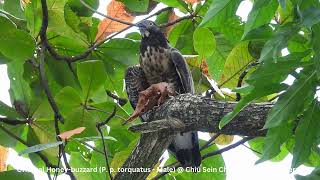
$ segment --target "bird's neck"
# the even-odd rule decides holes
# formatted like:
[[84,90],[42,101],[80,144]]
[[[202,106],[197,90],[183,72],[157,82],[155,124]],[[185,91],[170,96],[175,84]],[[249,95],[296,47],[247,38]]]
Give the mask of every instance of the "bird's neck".
[[143,54],[147,49],[149,45],[150,49],[152,47],[157,49],[158,48],[168,48],[169,46],[168,42],[166,38],[162,32],[157,32],[159,33],[152,33],[148,36],[144,36],[141,41],[140,49],[140,53],[142,53]]

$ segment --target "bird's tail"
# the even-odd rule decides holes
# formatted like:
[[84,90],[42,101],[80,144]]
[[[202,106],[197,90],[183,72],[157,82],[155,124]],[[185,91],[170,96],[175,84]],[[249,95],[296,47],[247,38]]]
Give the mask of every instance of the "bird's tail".
[[172,143],[170,144],[169,149],[176,157],[180,163],[183,167],[199,167],[201,163],[201,156],[200,152],[199,147],[198,135],[196,131],[191,131],[193,132],[180,133],[176,135]]

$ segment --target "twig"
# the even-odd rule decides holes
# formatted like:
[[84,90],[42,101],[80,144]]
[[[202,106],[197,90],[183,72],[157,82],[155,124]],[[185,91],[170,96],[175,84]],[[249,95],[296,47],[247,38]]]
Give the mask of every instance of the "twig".
[[[48,12],[46,0],[41,0],[42,14],[42,23],[40,33],[41,42],[40,57],[39,65],[40,79],[42,87],[43,87],[51,107],[54,112],[54,120],[56,136],[57,141],[61,141],[60,137],[58,135],[60,134],[59,125],[59,121],[63,122],[63,120],[62,116],[61,116],[57,105],[50,90],[45,74],[44,62],[45,60],[45,52],[46,50],[49,46],[47,39],[46,33],[48,25]],[[64,144],[60,144],[59,147],[59,152],[61,153],[64,160],[65,165],[67,169],[67,172],[66,172],[69,176],[71,180],[76,180],[76,178],[71,170],[70,164],[68,163],[64,149]]]
[[[92,110],[100,112],[111,115],[112,113],[106,111],[98,108],[94,106],[85,106],[84,108],[87,110]],[[115,117],[117,117],[123,120],[127,120],[127,118],[125,118],[119,115],[115,115]]]
[[109,173],[110,180],[113,180],[112,174],[111,173],[109,164],[108,160],[108,156],[107,149],[105,144],[103,132],[102,133],[101,127],[105,125],[115,116],[116,112],[116,106],[115,106],[113,111],[111,115],[104,121],[97,123],[97,125],[96,126],[100,134],[102,139],[103,149],[105,157],[106,164],[108,171],[108,175]]
[[9,125],[13,125],[26,124],[30,122],[29,120],[19,120],[15,119],[5,118],[0,117],[0,122],[2,122]]
[[184,16],[175,20],[171,22],[169,22],[165,24],[158,26],[161,28],[162,28],[174,25],[175,24],[187,19],[191,19],[197,16],[196,14],[189,14],[191,15]]
[[[59,60],[63,60],[71,62],[74,62],[79,60],[84,59],[87,57],[100,46],[117,35],[133,27],[133,25],[129,25],[129,26],[117,32],[105,39],[95,44],[92,44],[86,51],[81,54],[73,56],[64,56],[57,53],[53,47],[49,44],[47,39],[46,36],[44,37],[43,41],[47,42],[46,43],[47,48],[49,52],[55,59]],[[171,7],[165,7],[167,8],[162,9],[151,15],[150,15],[142,20],[144,20],[148,19],[152,17],[160,14],[171,9]]]
[[206,158],[220,154],[222,154],[222,153],[232,149],[250,140],[254,138],[255,137],[246,137],[241,140],[237,142],[226,147],[225,147],[213,152],[205,154],[206,155],[202,156],[202,160],[206,159]]
[[[237,85],[237,88],[240,88],[242,85],[243,80],[250,70],[250,69],[258,64],[258,62],[254,61],[252,62],[250,62],[247,66],[245,70],[240,74]],[[236,101],[240,101],[241,97],[240,93],[237,92],[236,95]]]
[[121,20],[121,19],[114,18],[110,16],[104,14],[96,10],[90,6],[82,0],[79,0],[81,3],[83,5],[90,10],[104,17],[113,21],[114,21],[124,24],[132,26],[136,26],[135,24]]
[[258,154],[262,155],[262,153],[253,149],[250,147],[244,144],[241,145],[252,151]]
[[221,87],[232,79],[239,73],[247,67],[251,62],[249,62],[245,65],[235,73],[226,80],[219,85],[218,84],[219,89]]
[[116,100],[120,106],[124,106],[127,102],[127,99],[123,98],[120,97],[112,93],[111,91],[107,90],[106,91],[107,95],[112,98]]
[[201,147],[200,150],[201,151],[209,147],[212,142],[218,138],[221,134],[220,132],[218,133],[217,133],[206,142],[206,144]]

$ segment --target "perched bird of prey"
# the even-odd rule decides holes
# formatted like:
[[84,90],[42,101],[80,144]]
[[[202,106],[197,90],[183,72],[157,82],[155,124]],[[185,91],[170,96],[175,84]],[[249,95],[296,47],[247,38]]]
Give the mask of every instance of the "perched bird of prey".
[[[126,87],[129,99],[133,107],[135,108],[137,104],[138,92],[144,90],[152,85],[163,82],[166,82],[169,86],[176,94],[189,93],[194,93],[194,87],[192,77],[186,61],[178,50],[171,47],[170,46],[165,36],[159,27],[154,22],[147,20],[145,20],[137,24],[141,33],[142,37],[140,48],[140,66],[129,68],[126,74],[126,84],[131,84],[131,87]],[[183,132],[176,134],[173,141],[169,146],[169,151],[172,152],[183,167],[200,167],[201,159],[199,148],[198,136],[196,131],[190,132]],[[142,78],[139,80],[134,80],[129,76],[134,76]]]

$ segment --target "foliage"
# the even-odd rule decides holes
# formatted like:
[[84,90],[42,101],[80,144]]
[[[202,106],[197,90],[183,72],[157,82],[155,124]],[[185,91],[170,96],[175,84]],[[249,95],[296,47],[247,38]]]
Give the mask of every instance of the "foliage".
[[[234,92],[240,93],[242,97],[233,110],[220,121],[220,128],[229,122],[245,107],[252,102],[262,102],[276,97],[275,104],[269,113],[264,129],[268,129],[266,137],[252,140],[249,144],[255,150],[261,152],[259,163],[267,160],[280,161],[289,153],[293,154],[292,169],[304,164],[313,167],[320,167],[320,152],[319,148],[320,138],[320,105],[315,94],[319,90],[320,68],[320,2],[316,0],[255,0],[246,22],[236,15],[241,0],[159,0],[155,1],[143,0],[136,2],[129,0],[113,1],[106,8],[108,12],[101,12],[120,20],[132,22],[137,14],[147,14],[154,8],[152,4],[161,2],[168,6],[178,9],[186,15],[190,13],[198,13],[194,19],[186,19],[165,30],[171,45],[179,50],[185,55],[196,55],[187,61],[192,68],[197,93],[204,93],[210,86],[210,79],[217,81],[219,87],[233,89],[233,94],[227,96],[226,100],[235,101]],[[65,151],[71,156],[70,163],[72,167],[105,167],[104,155],[91,149],[82,142],[92,141],[96,149],[103,151],[101,138],[98,138],[96,124],[106,119],[116,105],[117,113],[103,129],[108,150],[109,161],[112,167],[120,167],[137,142],[139,135],[129,131],[121,123],[133,111],[129,103],[122,107],[112,98],[107,95],[106,90],[125,99],[123,83],[125,69],[131,65],[138,64],[140,35],[133,32],[105,41],[112,34],[129,26],[106,19],[100,20],[92,16],[94,13],[77,0],[47,0],[49,17],[47,35],[49,43],[58,54],[71,57],[81,54],[91,47],[98,44],[89,55],[74,62],[61,61],[54,55],[46,50],[44,69],[49,88],[64,120],[64,124],[59,123],[59,128],[63,133],[83,126],[85,131],[71,134],[68,143],[56,140],[55,123],[55,116],[44,90],[39,73],[41,42],[39,36],[42,20],[41,0],[5,0],[0,2],[0,64],[7,65],[10,82],[10,106],[0,101],[0,116],[8,119],[27,120],[32,123],[23,123],[13,126],[1,122],[1,126],[26,142],[29,147],[24,146],[1,129],[0,145],[12,148],[30,158],[36,167],[46,166],[34,152],[42,152],[52,164],[57,164],[58,145],[66,145]],[[32,174],[13,170],[0,173],[1,179],[13,179],[17,177],[25,179],[33,179]],[[208,174],[171,173],[163,179],[184,179],[207,178]],[[157,14],[157,23],[166,23],[178,18],[173,11]],[[204,160],[203,166],[224,166],[224,161],[221,155]],[[107,177],[105,173],[75,173],[79,179],[100,179]],[[252,62],[258,62],[257,66],[250,69],[242,82],[242,86],[238,87],[239,78]],[[309,176],[295,176],[299,179],[318,179],[320,170],[316,168]],[[99,0],[85,0],[84,2],[94,9],[98,8]],[[292,85],[284,84],[284,80],[289,76],[294,80]],[[226,175],[222,173],[209,178],[225,179]],[[219,148],[213,144],[206,152],[212,152]],[[172,162],[172,156],[166,163]]]

